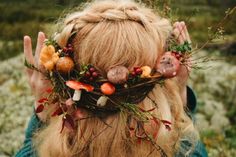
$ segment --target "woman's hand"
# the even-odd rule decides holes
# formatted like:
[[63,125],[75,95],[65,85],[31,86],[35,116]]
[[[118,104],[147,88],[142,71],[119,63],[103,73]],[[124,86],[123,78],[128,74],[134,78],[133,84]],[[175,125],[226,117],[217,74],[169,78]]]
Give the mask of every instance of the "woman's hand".
[[[39,104],[37,101],[41,98],[47,96],[44,94],[46,94],[45,90],[52,86],[51,85],[50,82],[46,80],[44,76],[39,72],[35,70],[30,69],[26,69],[28,78],[28,81],[31,88],[32,92],[35,97],[35,110]],[[27,62],[33,65],[39,69],[43,71],[44,70],[42,66],[39,63],[39,58],[41,50],[44,44],[45,36],[46,35],[42,32],[39,32],[38,35],[36,50],[35,51],[35,55],[33,55],[32,48],[32,44],[31,39],[29,36],[25,36],[24,39],[24,55]],[[40,120],[44,121],[46,117],[47,116],[42,113],[37,114]]]
[[[189,67],[182,65],[181,65],[177,75],[177,79],[178,79],[180,85],[180,89],[182,94],[181,94],[183,102],[185,105],[187,102],[187,97],[186,88],[189,75],[190,70]],[[185,24],[185,22],[181,21],[183,22],[175,22],[173,26],[173,32],[176,38],[179,43],[180,44],[184,44],[185,40],[186,41],[189,43],[191,43],[191,41],[187,28]]]

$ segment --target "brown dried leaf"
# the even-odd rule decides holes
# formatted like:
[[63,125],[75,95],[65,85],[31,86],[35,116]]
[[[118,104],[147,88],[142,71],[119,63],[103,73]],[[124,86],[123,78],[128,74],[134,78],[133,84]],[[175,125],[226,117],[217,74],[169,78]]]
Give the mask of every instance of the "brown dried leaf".
[[61,133],[64,128],[64,126],[70,130],[74,130],[75,128],[75,124],[73,119],[71,115],[67,114],[63,116],[62,131],[61,129]]
[[56,109],[51,116],[53,117],[59,115],[61,115],[63,113],[63,109],[62,111],[61,107],[60,107]]

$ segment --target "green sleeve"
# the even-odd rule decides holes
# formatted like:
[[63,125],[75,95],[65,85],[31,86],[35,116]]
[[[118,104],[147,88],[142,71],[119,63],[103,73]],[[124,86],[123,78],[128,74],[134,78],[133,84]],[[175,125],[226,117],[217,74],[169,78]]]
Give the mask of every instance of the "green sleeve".
[[35,113],[35,111],[33,115],[32,115],[27,128],[25,134],[25,138],[23,146],[17,153],[15,156],[16,157],[36,157],[36,151],[34,150],[32,141],[33,133],[34,133],[41,127],[42,123],[38,118]]

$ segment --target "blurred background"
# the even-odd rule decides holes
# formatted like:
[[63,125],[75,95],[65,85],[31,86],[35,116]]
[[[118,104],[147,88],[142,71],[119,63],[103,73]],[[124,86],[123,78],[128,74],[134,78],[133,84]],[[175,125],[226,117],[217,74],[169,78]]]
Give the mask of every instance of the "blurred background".
[[[16,0],[0,0],[0,103],[0,157],[4,157],[13,156],[23,143],[24,136],[24,132],[27,123],[33,110],[33,98],[30,91],[24,71],[23,58],[23,49],[22,42],[23,36],[27,34],[32,37],[34,46],[35,44],[38,31],[50,32],[50,28],[54,26],[57,19],[84,1],[80,0],[26,0],[22,1]],[[201,138],[207,148],[210,157],[236,157],[236,60],[236,15],[235,14],[224,22],[225,26],[223,30],[224,36],[207,45],[204,49],[200,50],[196,53],[196,58],[207,55],[211,58],[215,58],[214,61],[204,63],[206,66],[199,70],[193,70],[190,76],[189,84],[194,90],[197,96],[198,104],[194,120],[200,132]],[[173,21],[182,20],[186,21],[188,27],[194,44],[199,47],[205,43],[209,37],[209,27],[214,26],[225,16],[227,10],[236,6],[236,0],[147,0],[143,0],[143,2],[165,12],[168,11],[168,15]]]

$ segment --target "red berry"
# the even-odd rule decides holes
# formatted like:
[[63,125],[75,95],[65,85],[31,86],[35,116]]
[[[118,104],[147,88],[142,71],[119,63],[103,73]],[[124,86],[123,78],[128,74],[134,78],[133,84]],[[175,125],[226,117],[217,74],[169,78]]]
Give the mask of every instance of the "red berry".
[[93,81],[93,77],[90,77],[89,80],[92,81]]
[[142,69],[138,68],[139,69],[136,69],[135,73],[138,75],[142,74]]
[[90,77],[91,75],[89,71],[88,70],[85,74],[85,77]]
[[178,60],[180,58],[180,54],[176,54],[175,56]]
[[97,72],[93,72],[92,75],[95,79],[98,75],[98,73]]
[[69,52],[73,52],[73,48],[71,47],[70,47],[66,50]]
[[141,68],[137,66],[137,67],[132,68],[134,69],[135,72],[138,68],[139,69]]
[[70,44],[68,44],[68,47],[72,47],[72,45]]
[[63,52],[67,52],[68,49],[65,47],[63,48]]
[[90,69],[89,67],[89,71],[92,73],[95,72],[95,68],[91,67]]
[[136,76],[136,75],[135,71],[132,71],[131,74],[132,76]]

